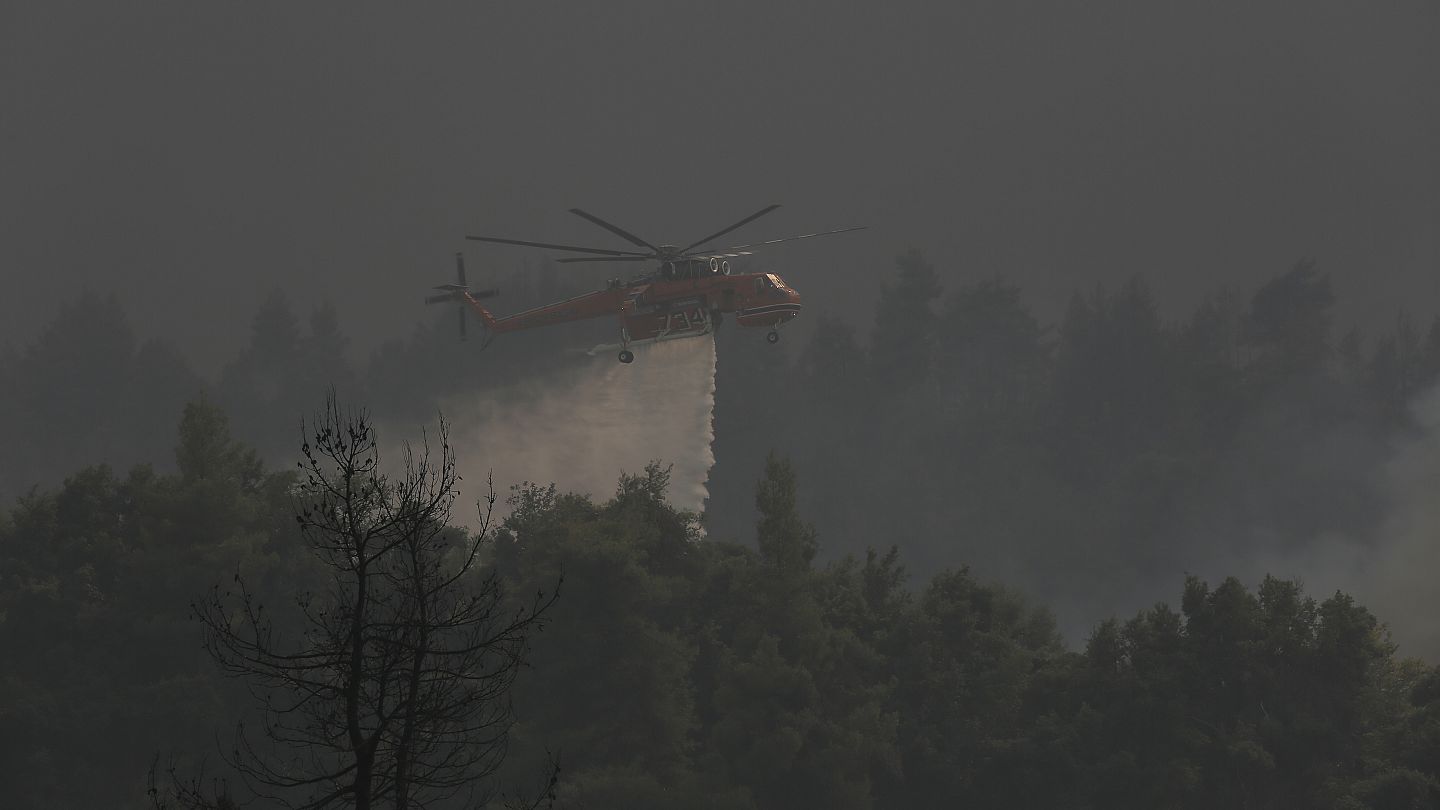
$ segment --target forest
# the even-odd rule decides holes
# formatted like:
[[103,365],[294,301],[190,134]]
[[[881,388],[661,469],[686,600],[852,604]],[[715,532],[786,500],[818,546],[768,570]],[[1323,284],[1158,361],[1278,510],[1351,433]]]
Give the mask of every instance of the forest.
[[[1417,485],[1396,461],[1433,441],[1426,394],[1440,381],[1440,321],[1420,325],[1403,315],[1371,337],[1336,323],[1336,296],[1322,271],[1304,262],[1245,291],[1216,291],[1179,319],[1164,319],[1143,280],[1077,292],[1057,325],[1041,324],[1017,286],[995,277],[947,289],[923,254],[898,256],[864,328],[832,312],[776,351],[724,328],[718,336],[714,463],[703,514],[672,507],[666,459],[618,479],[610,497],[564,492],[543,482],[495,482],[506,509],[493,532],[465,538],[509,605],[564,582],[515,680],[507,756],[488,778],[499,787],[532,783],[553,756],[561,767],[553,798],[560,807],[1440,808],[1440,641],[1413,593],[1307,591],[1322,546],[1338,537],[1362,555],[1398,554],[1391,531]],[[215,584],[240,576],[268,603],[316,588],[295,518],[305,420],[322,406],[327,391],[383,420],[423,423],[456,391],[541,375],[577,334],[554,329],[483,353],[454,340],[451,318],[438,318],[354,364],[337,311],[321,305],[302,321],[279,290],[257,311],[247,347],[215,374],[193,368],[172,343],[138,338],[117,300],[89,293],[67,303],[33,343],[0,354],[0,496],[0,807],[150,807],[145,776],[157,756],[196,774],[255,698],[208,655],[191,607]],[[517,307],[572,291],[546,269],[509,279]]]

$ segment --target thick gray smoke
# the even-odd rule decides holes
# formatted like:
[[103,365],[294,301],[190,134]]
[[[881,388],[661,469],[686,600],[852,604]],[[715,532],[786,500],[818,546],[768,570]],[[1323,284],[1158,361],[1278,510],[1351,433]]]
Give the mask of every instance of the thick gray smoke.
[[[1331,559],[1325,561],[1338,580],[1335,587],[1352,593],[1389,624],[1394,641],[1399,644],[1400,653],[1440,661],[1440,544],[1440,387],[1417,399],[1412,408],[1419,432],[1398,443],[1394,454],[1383,470],[1385,489],[1391,501],[1388,516],[1372,542],[1337,543]],[[1313,580],[1319,585],[1325,573],[1317,572]]]
[[1440,545],[1440,387],[1416,399],[1412,407],[1417,430],[1396,439],[1390,455],[1379,471],[1380,483],[1388,502],[1385,518],[1369,536],[1331,535],[1317,538],[1309,547],[1294,555],[1247,560],[1233,569],[1258,577],[1266,573],[1302,580],[1310,594],[1322,598],[1339,590],[1352,595],[1387,624],[1400,655],[1440,662]]
[[712,448],[716,353],[712,337],[634,347],[635,362],[623,366],[608,349],[567,370],[507,388],[446,400],[441,409],[450,424],[461,476],[461,509],[457,509],[456,522],[474,527],[477,522],[471,504],[485,494],[487,476],[493,471],[499,516],[504,516],[504,500],[512,484],[527,481],[605,499],[614,494],[620,473],[640,473],[651,460],[673,466],[669,499],[676,507],[700,511],[707,496],[706,481],[713,462]]

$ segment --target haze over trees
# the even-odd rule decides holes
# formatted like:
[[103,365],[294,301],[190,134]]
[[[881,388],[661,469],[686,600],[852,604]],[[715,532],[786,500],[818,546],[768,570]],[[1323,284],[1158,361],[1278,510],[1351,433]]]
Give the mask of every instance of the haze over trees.
[[823,314],[810,341],[785,357],[729,345],[740,338],[723,334],[716,392],[716,458],[707,519],[713,531],[731,537],[743,532],[749,489],[766,451],[773,448],[793,458],[806,488],[801,507],[813,517],[830,553],[858,553],[879,540],[900,545],[914,570],[927,574],[962,560],[1037,595],[1056,608],[1069,636],[1079,637],[1095,618],[1152,602],[1178,571],[1263,574],[1261,560],[1294,561],[1321,538],[1343,537],[1362,553],[1379,549],[1382,524],[1395,503],[1383,474],[1396,449],[1418,441],[1423,431],[1409,407],[1440,380],[1440,320],[1421,328],[1404,316],[1370,342],[1333,324],[1335,299],[1326,275],[1306,263],[1279,274],[1248,295],[1223,290],[1205,299],[1180,323],[1163,321],[1143,280],[1076,293],[1059,324],[1047,328],[1028,310],[1021,290],[996,277],[942,291],[923,256],[903,255],[878,299],[868,345],[850,319]]
[[[516,609],[563,574],[566,584],[515,690],[513,740],[496,781],[526,784],[557,749],[566,769],[556,791],[559,807],[904,807],[954,803],[988,806],[1129,807],[1428,807],[1440,800],[1440,668],[1396,656],[1375,616],[1344,594],[1312,599],[1295,582],[1266,577],[1253,592],[1232,578],[1213,585],[1186,578],[1175,602],[1095,626],[1080,651],[1066,651],[1049,610],[962,567],[913,582],[896,548],[819,563],[823,539],[799,511],[803,488],[790,462],[771,455],[753,493],[759,520],[745,542],[700,537],[697,516],[668,506],[664,466],[621,478],[614,496],[602,502],[532,484],[511,489],[511,510],[481,561]],[[200,582],[234,566],[258,601],[302,591],[312,567],[288,510],[294,475],[269,473],[226,432],[213,407],[196,406],[181,426],[182,473],[163,477],[140,468],[122,480],[103,467],[82,471],[55,492],[26,498],[0,526],[6,578],[0,600],[7,727],[1,800],[16,807],[143,806],[143,772],[155,749],[192,753],[191,768],[212,747],[215,718],[232,718],[254,699],[211,665],[181,607]],[[278,637],[308,623],[302,615],[279,611],[270,620]],[[420,537],[458,537],[457,531],[430,524]]]
[[[1373,614],[1350,594],[1309,593],[1285,570],[1230,579],[1222,571],[1251,559],[1298,559],[1326,531],[1366,540],[1392,505],[1377,476],[1395,442],[1419,434],[1410,404],[1440,376],[1440,329],[1404,320],[1370,341],[1334,325],[1334,294],[1318,269],[1302,264],[1251,291],[1216,293],[1178,324],[1162,320],[1143,282],[1078,293],[1058,326],[1039,323],[1019,289],[996,277],[947,291],[923,255],[903,255],[879,298],[869,339],[842,318],[821,315],[808,337],[778,351],[722,329],[711,498],[703,519],[669,505],[664,463],[622,477],[608,499],[525,483],[510,490],[507,515],[476,561],[516,611],[563,575],[566,587],[515,686],[512,744],[491,785],[531,784],[557,750],[565,769],[556,794],[563,807],[917,807],[924,806],[1403,808],[1440,805],[1440,670],[1396,648],[1384,625],[1412,617]],[[0,807],[145,807],[144,774],[155,751],[179,751],[178,772],[190,773],[253,698],[212,664],[185,607],[237,571],[258,601],[283,606],[314,574],[291,512],[300,419],[324,394],[316,375],[344,357],[337,320],[320,309],[305,327],[277,294],[257,314],[252,344],[212,388],[160,343],[139,349],[115,306],[102,364],[59,324],[2,362],[9,445],[34,468],[5,467],[13,497],[0,515]],[[364,371],[335,371],[380,413],[423,420],[446,392],[514,377],[571,336],[557,332],[479,355],[454,340],[449,316],[377,351]],[[462,548],[475,539],[437,519],[416,535]],[[297,632],[304,615],[277,610],[276,631]],[[47,454],[46,434],[60,423],[75,432]],[[106,414],[125,395],[141,402],[140,414]],[[170,383],[144,387],[105,364]]]
[[254,727],[239,722],[223,759],[244,785],[209,790],[202,776],[183,777],[172,767],[170,787],[155,789],[155,807],[206,810],[248,795],[292,807],[418,808],[459,795],[484,803],[483,783],[503,762],[513,720],[509,692],[556,593],[537,592],[532,604],[512,608],[495,573],[479,570],[493,497],[484,506],[482,528],[474,541],[449,526],[458,479],[446,424],[441,421],[437,448],[407,449],[399,474],[384,474],[375,431],[364,411],[344,411],[332,397],[310,425],[299,476],[291,490],[302,547],[310,559],[304,578],[312,586],[276,611],[239,572],[190,606],[204,633],[204,648],[225,675],[242,680],[260,704]]

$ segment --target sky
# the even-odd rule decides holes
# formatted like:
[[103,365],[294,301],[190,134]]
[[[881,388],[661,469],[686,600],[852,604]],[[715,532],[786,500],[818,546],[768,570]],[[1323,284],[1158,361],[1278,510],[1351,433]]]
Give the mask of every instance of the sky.
[[[260,299],[278,286],[301,308],[333,300],[359,352],[414,327],[427,286],[449,280],[452,253],[466,250],[473,277],[545,254],[463,241],[466,233],[621,247],[616,238],[565,212],[578,205],[657,242],[688,243],[772,202],[785,207],[734,235],[749,240],[862,223],[869,230],[775,247],[756,259],[797,286],[811,306],[851,313],[861,331],[871,322],[868,305],[897,253],[917,247],[940,268],[948,285],[998,273],[1022,283],[1042,316],[1056,317],[1073,290],[1143,274],[1172,318],[1222,284],[1244,290],[1308,257],[1333,278],[1344,320],[1383,324],[1402,308],[1427,320],[1440,300],[1440,6],[1432,2],[1116,3],[942,2],[611,2],[130,4],[9,0],[0,6],[0,341],[23,346],[76,290],[116,291],[141,336],[171,336],[208,373],[239,349]],[[603,280],[605,267],[565,270]]]

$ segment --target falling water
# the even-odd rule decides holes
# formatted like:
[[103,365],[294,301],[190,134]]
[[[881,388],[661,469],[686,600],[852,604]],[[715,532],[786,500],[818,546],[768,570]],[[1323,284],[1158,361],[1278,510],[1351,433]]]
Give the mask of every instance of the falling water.
[[441,405],[450,425],[461,476],[461,503],[468,505],[454,516],[456,522],[473,527],[477,522],[469,504],[484,495],[487,477],[493,471],[500,515],[510,485],[524,481],[557,485],[558,490],[584,493],[603,501],[613,495],[621,472],[640,473],[651,460],[673,466],[668,499],[675,507],[699,511],[707,496],[706,480],[713,461],[712,443],[716,353],[712,336],[634,347],[635,361],[620,365],[613,352],[603,352],[570,369],[504,389],[452,398]]

